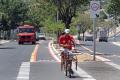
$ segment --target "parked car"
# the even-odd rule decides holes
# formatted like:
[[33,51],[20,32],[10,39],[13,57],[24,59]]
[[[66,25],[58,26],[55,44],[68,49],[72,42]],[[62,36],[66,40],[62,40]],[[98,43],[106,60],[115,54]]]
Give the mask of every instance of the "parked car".
[[85,41],[93,41],[93,36],[85,36]]
[[108,42],[108,35],[106,30],[105,29],[101,29],[99,32],[99,42],[104,41],[104,42]]
[[85,35],[85,41],[93,41],[93,34],[88,32],[86,32]]
[[46,38],[45,33],[37,33],[37,40],[46,40]]

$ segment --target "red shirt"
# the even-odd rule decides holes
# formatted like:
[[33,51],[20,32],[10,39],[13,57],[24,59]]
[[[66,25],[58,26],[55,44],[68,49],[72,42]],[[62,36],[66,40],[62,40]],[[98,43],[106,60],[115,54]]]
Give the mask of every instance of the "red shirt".
[[73,46],[74,42],[73,44],[74,39],[72,35],[68,34],[70,35],[61,35],[59,38],[59,44],[64,44],[62,45],[67,44],[69,46],[67,48],[71,50]]

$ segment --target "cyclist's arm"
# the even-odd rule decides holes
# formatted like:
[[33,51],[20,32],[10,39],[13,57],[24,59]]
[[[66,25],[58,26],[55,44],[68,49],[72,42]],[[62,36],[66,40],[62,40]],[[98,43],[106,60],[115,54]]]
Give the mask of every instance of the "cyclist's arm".
[[66,44],[60,44],[59,43],[60,47],[66,48],[70,45]]
[[74,48],[76,47],[75,42],[75,40],[72,35],[71,40],[72,44]]

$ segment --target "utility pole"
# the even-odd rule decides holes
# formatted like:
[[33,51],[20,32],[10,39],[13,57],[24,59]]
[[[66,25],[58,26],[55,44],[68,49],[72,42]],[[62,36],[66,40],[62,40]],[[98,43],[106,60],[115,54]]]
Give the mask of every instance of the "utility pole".
[[100,3],[101,2],[97,1],[94,0],[90,2],[90,9],[91,17],[93,20],[93,58],[94,62],[96,59],[95,55],[96,57],[96,19],[99,15],[100,7]]

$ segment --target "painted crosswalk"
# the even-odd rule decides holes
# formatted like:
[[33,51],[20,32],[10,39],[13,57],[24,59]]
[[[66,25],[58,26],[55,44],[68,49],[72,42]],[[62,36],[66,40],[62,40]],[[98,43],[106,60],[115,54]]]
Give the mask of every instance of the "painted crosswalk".
[[19,72],[17,78],[17,80],[29,80],[30,67],[30,62],[23,62],[20,67]]

